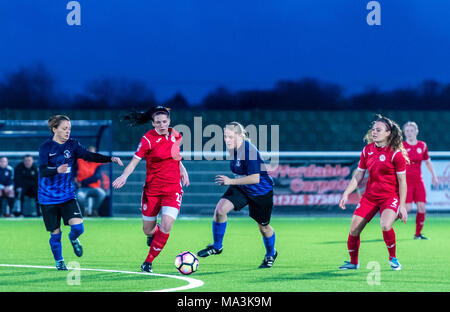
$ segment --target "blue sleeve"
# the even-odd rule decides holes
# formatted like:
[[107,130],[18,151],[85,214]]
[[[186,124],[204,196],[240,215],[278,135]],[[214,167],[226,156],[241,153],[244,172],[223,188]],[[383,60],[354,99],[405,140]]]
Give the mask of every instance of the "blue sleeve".
[[259,174],[261,171],[261,165],[260,161],[256,160],[249,160],[247,163],[247,174],[250,175],[255,174]]
[[248,150],[246,151],[247,169],[247,173],[248,175],[255,174],[259,174],[261,171],[261,165],[262,161],[259,154],[258,150],[253,146],[249,144],[245,147],[248,147]]
[[39,166],[43,166],[47,167],[48,166],[48,162],[49,154],[48,146],[47,144],[43,144],[40,146],[39,153]]
[[74,150],[77,160],[78,158],[85,159],[87,152],[86,148],[82,145],[81,144],[79,141],[75,140],[74,141]]

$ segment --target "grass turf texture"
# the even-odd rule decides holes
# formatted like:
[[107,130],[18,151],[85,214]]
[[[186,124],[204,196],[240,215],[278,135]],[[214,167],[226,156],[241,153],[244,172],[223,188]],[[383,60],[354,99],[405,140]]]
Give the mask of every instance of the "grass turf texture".
[[[189,276],[203,281],[205,285],[188,291],[197,292],[286,292],[311,291],[315,292],[392,291],[450,291],[448,257],[450,217],[428,216],[424,228],[424,234],[432,239],[425,241],[413,241],[415,225],[413,213],[406,225],[396,221],[397,255],[403,267],[402,271],[392,271],[388,263],[388,255],[379,224],[379,218],[374,218],[361,235],[360,259],[361,269],[354,271],[341,271],[337,269],[348,257],[346,242],[351,217],[325,218],[296,217],[284,218],[273,217],[272,224],[276,233],[276,245],[279,255],[272,269],[257,269],[265,254],[263,242],[255,222],[249,218],[229,217],[224,242],[223,254],[200,259],[199,271]],[[119,270],[139,272],[148,250],[140,218],[123,219],[91,218],[85,220],[85,231],[80,240],[84,248],[84,255],[80,258],[75,256],[68,239],[69,227],[62,227],[63,254],[66,264],[76,260],[82,268]],[[17,292],[78,291],[123,292],[145,291],[172,288],[183,286],[188,282],[165,277],[90,271],[80,271],[80,285],[68,285],[67,277],[71,270],[65,272],[52,269],[0,267],[0,291]],[[11,264],[55,266],[48,242],[49,238],[41,219],[24,219],[18,220],[0,219],[0,264]],[[211,218],[179,219],[174,225],[168,243],[154,263],[153,270],[157,273],[182,276],[174,268],[174,259],[179,252],[187,250],[195,253],[212,241]],[[372,281],[374,267],[368,268],[367,264],[374,261],[379,263],[380,283],[376,285],[367,282],[368,277]]]

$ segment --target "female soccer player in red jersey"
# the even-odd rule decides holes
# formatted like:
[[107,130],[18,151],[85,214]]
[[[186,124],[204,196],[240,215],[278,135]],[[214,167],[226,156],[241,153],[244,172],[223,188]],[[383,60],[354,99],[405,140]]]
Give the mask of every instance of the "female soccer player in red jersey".
[[428,153],[428,149],[425,142],[417,140],[418,130],[417,123],[409,121],[403,127],[403,129],[406,139],[403,143],[411,163],[407,167],[406,176],[408,188],[406,202],[406,208],[408,212],[412,209],[412,203],[415,202],[417,206],[416,223],[416,231],[413,239],[428,239],[421,234],[425,219],[426,192],[421,170],[421,164],[423,160],[432,176],[432,183],[436,186],[439,184]]
[[[141,139],[133,158],[123,172],[113,183],[113,188],[121,188],[126,182],[128,177],[134,170],[143,157],[146,161],[146,179],[142,194],[141,207],[143,218],[143,230],[147,237],[147,244],[150,248],[147,258],[141,266],[141,271],[152,272],[152,263],[164,247],[169,237],[170,230],[179,212],[183,192],[181,182],[185,186],[189,186],[189,178],[186,170],[181,162],[180,147],[182,135],[170,127],[170,116],[169,109],[161,106],[156,106],[144,113],[133,112],[123,118],[129,121],[131,126],[142,124],[152,121],[153,129],[146,133]],[[157,217],[161,210],[161,222],[157,225]]]
[[360,242],[360,234],[368,222],[380,211],[380,222],[384,238],[389,254],[389,264],[393,270],[401,270],[401,265],[396,257],[396,243],[393,225],[394,221],[399,218],[406,223],[407,217],[407,212],[405,204],[407,190],[406,177],[406,165],[408,157],[402,143],[402,131],[396,123],[385,117],[378,115],[376,120],[372,123],[372,127],[367,133],[365,137],[367,144],[362,151],[356,174],[352,178],[339,203],[340,208],[344,209],[349,196],[357,187],[362,180],[367,169],[369,173],[369,179],[364,193],[353,214],[347,243],[350,260],[345,262],[339,269],[359,269],[358,255]]

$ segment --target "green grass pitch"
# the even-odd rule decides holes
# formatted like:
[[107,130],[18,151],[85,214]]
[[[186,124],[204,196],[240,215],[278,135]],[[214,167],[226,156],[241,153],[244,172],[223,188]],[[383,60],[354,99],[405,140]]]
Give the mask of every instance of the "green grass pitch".
[[[427,241],[413,241],[415,215],[411,214],[407,225],[396,221],[397,255],[403,267],[403,271],[392,271],[387,261],[388,255],[379,224],[379,218],[374,218],[361,235],[360,259],[361,269],[354,271],[341,271],[337,269],[348,257],[346,242],[351,217],[273,217],[271,223],[276,233],[276,248],[280,254],[272,269],[258,269],[265,252],[261,236],[254,221],[247,217],[230,217],[224,241],[224,250],[222,254],[200,259],[199,271],[189,276],[203,282],[203,286],[186,290],[194,292],[368,292],[416,291],[433,292],[450,291],[450,274],[448,245],[450,247],[450,217],[428,215],[423,233],[431,238]],[[85,220],[85,231],[80,239],[84,248],[84,255],[80,259],[76,257],[68,240],[69,227],[63,227],[63,254],[66,264],[76,260],[81,268],[115,270],[122,272],[88,271],[79,271],[79,284],[68,283],[74,270],[63,272],[55,269],[0,266],[0,292],[7,292],[89,292],[136,292],[167,289],[185,286],[188,282],[174,278],[182,276],[174,268],[174,258],[179,252],[187,250],[195,253],[212,241],[211,218],[181,218],[175,222],[168,244],[154,263],[154,272],[169,275],[165,276],[125,273],[138,271],[148,252],[140,218],[119,219],[89,218]],[[53,267],[54,263],[48,242],[49,238],[41,219],[24,219],[18,220],[0,219],[0,264],[47,266]]]

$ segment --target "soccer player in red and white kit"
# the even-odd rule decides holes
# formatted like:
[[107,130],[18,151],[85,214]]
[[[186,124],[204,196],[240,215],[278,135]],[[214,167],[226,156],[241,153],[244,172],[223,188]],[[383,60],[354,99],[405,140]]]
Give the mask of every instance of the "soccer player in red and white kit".
[[403,129],[406,139],[403,143],[411,163],[407,167],[406,176],[408,188],[406,202],[406,208],[409,213],[412,208],[412,203],[415,202],[417,206],[416,223],[416,231],[413,239],[421,239],[426,240],[427,238],[421,234],[425,219],[425,214],[426,194],[424,182],[422,177],[421,166],[422,161],[425,161],[425,163],[432,176],[432,183],[436,186],[439,184],[429,156],[427,146],[425,142],[417,140],[418,130],[417,123],[409,121],[403,127]]
[[358,257],[360,242],[360,234],[366,225],[375,215],[379,210],[380,214],[380,222],[384,240],[388,249],[390,267],[394,270],[401,270],[401,265],[396,256],[396,241],[393,226],[394,221],[399,218],[406,223],[407,215],[405,203],[407,190],[406,177],[406,165],[408,161],[408,157],[402,143],[403,139],[400,127],[394,121],[377,114],[377,119],[372,123],[372,127],[364,138],[368,144],[363,148],[358,166],[357,173],[353,176],[338,205],[344,210],[349,196],[357,187],[364,177],[366,169],[369,173],[369,178],[364,192],[353,214],[347,243],[350,260],[345,262],[339,269],[359,269]]
[[[139,124],[144,124],[151,121],[154,128],[146,133],[141,139],[133,158],[124,171],[113,183],[113,188],[121,188],[126,182],[128,177],[144,157],[146,161],[146,178],[141,201],[141,209],[143,217],[143,230],[147,237],[147,244],[150,248],[148,255],[141,267],[142,271],[151,273],[153,260],[157,257],[166,244],[173,224],[179,212],[183,193],[182,186],[189,186],[189,178],[186,170],[181,161],[180,147],[182,136],[174,129],[169,127],[170,123],[170,116],[169,109],[158,105],[143,113],[133,112],[123,118],[129,121],[131,126]],[[161,222],[157,225],[157,216],[161,211]]]

